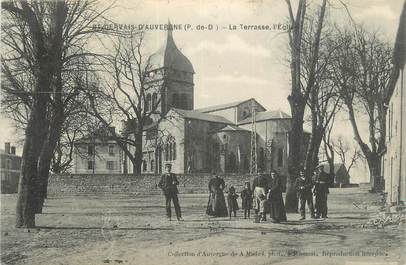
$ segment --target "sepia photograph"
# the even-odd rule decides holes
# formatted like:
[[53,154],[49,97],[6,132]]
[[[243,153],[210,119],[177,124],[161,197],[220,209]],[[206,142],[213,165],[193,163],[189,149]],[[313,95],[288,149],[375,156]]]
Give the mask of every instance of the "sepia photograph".
[[1,0],[0,23],[1,84],[0,95],[0,242],[1,265],[102,265],[107,264],[184,265],[272,265],[406,265],[406,41],[406,0],[5,0]]

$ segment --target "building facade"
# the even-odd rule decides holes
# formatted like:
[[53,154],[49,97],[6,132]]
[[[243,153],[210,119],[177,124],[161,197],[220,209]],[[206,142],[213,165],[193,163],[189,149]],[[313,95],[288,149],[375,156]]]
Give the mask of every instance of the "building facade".
[[21,171],[21,157],[16,154],[16,146],[11,146],[9,142],[5,142],[5,150],[0,150],[0,166],[1,188],[1,193],[16,193],[18,189],[18,184]]
[[386,144],[387,148],[382,161],[382,175],[384,176],[385,184],[385,192],[387,192],[387,204],[394,205],[404,204],[406,197],[406,132],[405,128],[406,124],[406,103],[405,70],[401,70],[401,72],[395,88],[393,92],[387,100],[387,129]]
[[73,157],[73,173],[78,174],[121,174],[123,171],[123,154],[121,149],[116,142],[111,136],[110,130],[116,130],[112,127],[110,128],[103,128],[91,133],[75,142]]
[[[177,47],[174,40],[172,31],[168,30],[166,40],[162,48],[151,56],[147,82],[148,86],[144,108],[152,114],[150,123],[144,127],[142,142],[142,165],[141,170],[143,174],[157,174],[162,173],[165,163],[171,163],[173,172],[180,174],[189,173],[208,173],[212,171],[223,173],[246,173],[250,171],[251,155],[251,139],[253,135],[253,124],[255,127],[256,144],[258,167],[267,171],[274,169],[286,177],[288,169],[289,135],[291,128],[291,116],[281,111],[268,111],[254,98],[231,103],[199,109],[194,109],[194,85],[193,80],[195,72],[192,64],[188,59]],[[75,154],[75,173],[116,173],[120,172],[133,174],[133,166],[130,160],[124,154],[120,160],[114,160],[114,170],[107,170],[106,159],[112,159],[107,153],[107,146],[118,147],[110,137],[82,139],[77,146],[82,155]],[[92,152],[86,152],[93,143],[100,157],[98,161]],[[128,151],[135,153],[134,147],[130,146]],[[134,135],[129,134],[125,136],[134,139]],[[253,112],[255,112],[255,119],[253,123]],[[131,124],[128,120],[125,124]],[[124,128],[123,131],[131,131]]]

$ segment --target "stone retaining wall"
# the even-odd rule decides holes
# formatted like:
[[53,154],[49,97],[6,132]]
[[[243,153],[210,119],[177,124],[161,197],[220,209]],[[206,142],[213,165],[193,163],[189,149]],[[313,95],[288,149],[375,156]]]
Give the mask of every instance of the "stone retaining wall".
[[[48,189],[48,193],[53,195],[71,193],[138,193],[142,194],[153,193],[159,193],[161,192],[157,185],[161,177],[157,175],[144,175],[140,176],[126,175],[84,174],[65,174],[63,175],[52,175],[49,180]],[[204,174],[196,174],[194,175],[179,175],[177,176],[180,183],[178,187],[180,193],[208,193],[208,182],[212,176]],[[234,186],[238,192],[242,190],[245,182],[250,180],[251,184],[254,177],[249,175],[229,175],[225,176],[221,176],[225,181],[227,187]]]

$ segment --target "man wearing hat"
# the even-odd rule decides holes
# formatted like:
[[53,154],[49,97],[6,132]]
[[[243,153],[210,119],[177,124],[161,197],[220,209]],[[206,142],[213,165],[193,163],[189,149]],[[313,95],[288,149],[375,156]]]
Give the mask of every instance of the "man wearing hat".
[[171,201],[173,201],[174,206],[178,222],[179,221],[183,221],[182,217],[181,216],[181,210],[178,199],[178,193],[177,184],[178,186],[179,182],[177,179],[175,174],[171,172],[172,165],[168,162],[165,166],[165,172],[161,177],[161,179],[158,185],[162,190],[165,197],[166,203],[166,210],[167,216],[169,221],[171,221]]
[[324,166],[320,164],[316,167],[317,173],[316,171],[315,179],[314,184],[315,182],[314,190],[313,192],[315,196],[315,202],[316,218],[327,218],[327,197],[329,193],[329,178],[328,174],[324,171]]
[[307,202],[307,204],[311,214],[311,218],[315,218],[314,213],[313,202],[312,189],[313,185],[312,181],[310,177],[305,176],[305,172],[304,168],[300,168],[299,171],[299,176],[296,180],[295,185],[297,193],[297,197],[299,198],[300,202],[300,211],[301,217],[300,221],[305,219],[305,206]]

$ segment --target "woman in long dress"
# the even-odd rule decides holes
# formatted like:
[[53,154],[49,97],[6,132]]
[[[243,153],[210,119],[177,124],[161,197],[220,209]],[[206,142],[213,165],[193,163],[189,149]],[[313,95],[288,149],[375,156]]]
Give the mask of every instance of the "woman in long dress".
[[228,215],[227,207],[225,201],[225,199],[223,191],[225,187],[225,183],[223,179],[218,176],[219,175],[213,174],[216,176],[210,180],[208,186],[210,194],[209,196],[209,200],[206,212],[208,215],[216,217],[227,217]]
[[286,213],[284,205],[282,193],[281,180],[279,176],[277,174],[275,170],[271,171],[271,178],[269,182],[269,191],[268,195],[269,207],[270,215],[272,222],[277,223],[287,221]]

